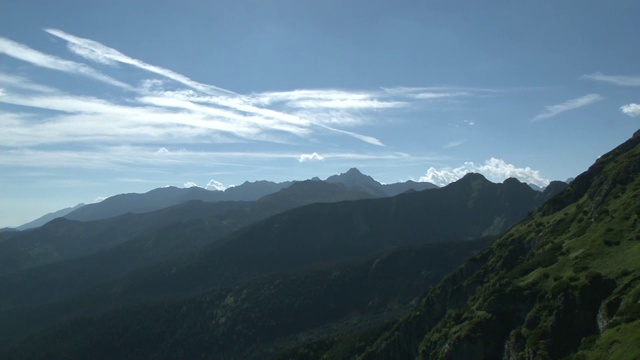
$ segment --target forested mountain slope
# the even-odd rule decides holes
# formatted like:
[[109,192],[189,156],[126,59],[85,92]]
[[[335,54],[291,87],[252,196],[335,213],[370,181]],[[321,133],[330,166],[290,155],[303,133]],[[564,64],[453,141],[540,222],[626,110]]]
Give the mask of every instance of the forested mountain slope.
[[561,359],[639,359],[640,353],[640,132],[636,132],[631,139],[597,160],[587,171],[575,179],[566,190],[447,277],[424,297],[414,310],[391,328],[344,340],[335,340],[313,356],[307,356],[304,347],[289,352],[287,358],[310,359],[328,355],[333,358],[386,359]]
[[320,266],[263,277],[230,287],[218,288],[197,296],[170,304],[149,304],[112,311],[101,316],[82,319],[68,323],[30,340],[21,347],[0,353],[3,358],[148,359],[162,358],[183,359],[264,359],[274,352],[289,346],[331,334],[344,335],[394,318],[406,311],[411,302],[472,254],[487,245],[490,238],[465,242],[431,244],[406,247],[379,254],[367,259],[344,263]]

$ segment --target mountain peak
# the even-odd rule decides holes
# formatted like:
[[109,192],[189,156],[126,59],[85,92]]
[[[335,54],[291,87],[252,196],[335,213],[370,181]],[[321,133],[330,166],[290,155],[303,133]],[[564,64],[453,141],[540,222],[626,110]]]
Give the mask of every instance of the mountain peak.
[[365,179],[372,179],[370,180],[375,181],[374,179],[369,176],[364,174],[358,169],[354,167],[343,173],[336,175],[331,176],[325,181],[332,182],[334,181],[332,180],[343,180],[360,179],[358,180]]
[[521,184],[523,183],[516,178],[514,177],[509,177],[503,181],[503,184]]
[[374,182],[380,184],[370,176],[363,174],[361,171],[354,167],[355,168],[350,168],[347,172],[336,175],[331,176],[325,181],[330,182],[336,182],[355,181],[353,180],[361,181],[365,181],[370,183]]
[[370,176],[363,174],[356,168],[350,168],[347,172],[339,175],[333,175],[326,179],[326,182],[331,183],[341,183],[348,187],[348,188],[361,190],[369,193],[375,196],[384,196],[386,195],[382,189],[382,185]]
[[490,181],[486,179],[486,177],[479,173],[475,173],[471,172],[466,174],[459,180],[455,182],[459,182],[464,183],[481,182],[488,182]]

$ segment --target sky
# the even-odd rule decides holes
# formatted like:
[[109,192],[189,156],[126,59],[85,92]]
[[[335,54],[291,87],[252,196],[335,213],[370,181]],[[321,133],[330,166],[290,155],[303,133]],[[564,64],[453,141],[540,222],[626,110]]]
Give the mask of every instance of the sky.
[[496,183],[510,177],[541,186],[581,174],[600,156],[629,138],[640,126],[640,1],[334,1],[249,1],[66,1],[0,0],[0,227],[17,226],[52,211],[82,203],[91,203],[118,193],[143,192],[162,186],[221,188],[258,180],[284,181],[327,177],[355,167],[383,183],[413,180],[445,185],[470,172],[479,172]]

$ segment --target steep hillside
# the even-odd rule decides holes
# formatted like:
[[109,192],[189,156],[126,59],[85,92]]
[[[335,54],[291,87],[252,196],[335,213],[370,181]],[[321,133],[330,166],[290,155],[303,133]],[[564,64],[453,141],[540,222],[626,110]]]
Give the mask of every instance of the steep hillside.
[[405,311],[411,302],[472,254],[486,245],[489,239],[463,242],[414,246],[379,254],[371,258],[354,262],[317,267],[294,272],[274,274],[228,288],[221,288],[176,303],[140,306],[110,312],[102,316],[71,322],[28,342],[27,346],[0,355],[4,358],[107,358],[117,359],[140,358],[231,359],[264,359],[269,354],[288,346],[331,334],[339,336],[394,318]]
[[[389,330],[370,333],[368,337],[337,341],[325,347],[323,354],[332,354],[331,358],[354,358],[354,352],[360,352],[359,359],[419,358],[424,359],[636,359],[640,358],[640,240],[640,131],[631,139],[601,158],[586,172],[575,179],[567,189],[483,251],[468,261],[425,296],[412,312]],[[299,349],[292,358],[320,358],[320,356],[307,356]]]

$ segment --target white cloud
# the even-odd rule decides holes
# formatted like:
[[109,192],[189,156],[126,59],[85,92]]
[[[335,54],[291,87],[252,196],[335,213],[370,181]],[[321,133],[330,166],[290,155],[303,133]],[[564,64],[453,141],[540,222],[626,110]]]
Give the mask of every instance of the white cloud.
[[468,141],[465,139],[461,139],[459,140],[451,141],[444,145],[443,148],[444,149],[448,149],[453,148],[459,146],[463,144]]
[[415,97],[418,95],[422,94],[421,97],[425,99],[430,99],[447,97],[468,96],[477,96],[481,94],[492,94],[504,92],[503,90],[486,88],[455,86],[437,86],[435,87],[404,87],[382,88],[385,92],[394,95],[407,95]]
[[640,86],[640,76],[618,75],[605,75],[601,73],[593,73],[595,74],[583,75],[581,78],[594,81],[604,82],[616,85],[623,86]]
[[373,93],[348,91],[333,89],[296,89],[298,90],[275,92],[266,92],[255,94],[251,97],[254,102],[262,104],[285,103],[294,103],[300,101],[316,100],[321,101],[342,100],[353,101],[370,99],[375,96]]
[[43,85],[33,83],[26,79],[22,77],[11,74],[0,72],[0,83],[5,86],[9,86],[10,88],[14,88],[31,91],[45,93],[52,93],[59,92],[59,90]]
[[[0,53],[42,67],[97,80],[130,91],[119,99],[111,93],[109,98],[89,92],[78,96],[9,72],[0,74],[2,85],[0,102],[17,106],[6,107],[1,118],[4,130],[0,135],[4,150],[0,163],[18,166],[51,166],[90,168],[126,168],[134,164],[149,166],[208,160],[208,156],[225,159],[265,158],[272,159],[284,158],[301,159],[300,153],[218,152],[182,153],[167,150],[173,147],[193,145],[210,147],[225,143],[254,143],[259,147],[262,142],[296,144],[306,141],[318,144],[320,136],[346,135],[365,143],[381,147],[385,146],[380,139],[362,133],[358,128],[391,118],[395,109],[430,99],[463,96],[471,96],[492,90],[454,87],[377,89],[373,91],[329,89],[300,89],[289,91],[240,94],[214,86],[197,82],[184,75],[131,57],[93,40],[78,37],[56,29],[45,29],[47,33],[65,41],[69,51],[83,59],[110,66],[129,65],[151,73],[154,78],[139,81],[135,87],[104,74],[85,64],[47,54],[0,36]],[[348,151],[322,154],[322,158],[359,159],[379,159],[402,158],[393,153],[355,153]],[[59,144],[72,144],[76,151],[61,150]],[[50,146],[50,152],[37,150],[35,146]],[[118,144],[131,144],[125,148]]]
[[446,98],[465,96],[469,96],[470,94],[466,92],[420,92],[412,95],[414,98],[426,100],[430,100]]
[[331,127],[326,126],[322,126],[325,128],[329,130],[347,135],[368,143],[379,146],[385,146],[382,142],[377,139],[377,138],[348,131],[336,129]]
[[319,161],[324,159],[324,157],[315,152],[314,152],[310,154],[302,154],[298,157],[298,161],[301,162],[312,161],[314,160]]
[[209,181],[205,187],[205,189],[210,190],[224,191],[228,188],[221,183],[213,179]]
[[94,199],[93,203],[97,203],[101,202],[109,197],[107,196],[99,196]]
[[97,61],[102,63],[113,62],[118,62],[130,65],[168,78],[181,83],[189,87],[208,94],[235,94],[228,90],[209,85],[198,83],[183,75],[167,69],[149,64],[137,59],[132,58],[114,49],[92,40],[78,37],[56,29],[44,29],[48,33],[62,39],[73,45],[68,48],[78,55],[90,60]]
[[407,102],[389,101],[383,101],[375,99],[353,99],[349,100],[341,99],[332,99],[330,100],[301,100],[288,103],[289,106],[297,108],[317,108],[340,109],[378,109],[402,107],[407,105]]
[[553,117],[561,113],[588,105],[603,99],[603,97],[597,94],[589,94],[584,96],[577,98],[569,100],[560,104],[548,106],[545,107],[545,111],[533,118],[532,121],[537,121],[548,118]]
[[54,70],[82,75],[125,89],[131,90],[130,86],[98,71],[84,64],[67,60],[40,52],[29,47],[5,38],[0,37],[0,54],[4,54],[19,60],[27,62],[37,66],[48,68]]
[[485,176],[489,180],[495,182],[501,182],[508,178],[513,177],[521,181],[543,187],[548,185],[550,181],[542,176],[539,171],[531,169],[530,167],[520,168],[508,163],[501,159],[491,158],[483,164],[476,164],[472,162],[465,162],[462,166],[455,168],[446,167],[448,168],[437,169],[433,167],[429,168],[425,176],[420,177],[420,181],[433,183],[439,186],[444,186],[450,183],[458,180],[468,173],[479,173]]
[[633,117],[640,116],[640,104],[632,103],[629,104],[621,106],[621,111],[627,115]]
[[100,63],[111,66],[117,66],[117,62],[97,51],[91,48],[78,45],[74,43],[68,43],[68,47],[70,51],[84,58]]
[[188,181],[184,183],[184,188],[198,187],[199,186],[195,183],[190,181]]
[[[201,136],[208,131],[224,132],[244,139],[281,142],[281,134],[290,134],[304,138],[313,132],[312,128],[317,122],[328,121],[336,125],[352,125],[361,123],[359,114],[344,112],[338,117],[325,113],[328,108],[359,111],[368,109],[372,110],[396,107],[402,103],[396,101],[392,102],[377,99],[370,94],[343,91],[301,90],[288,93],[279,93],[242,96],[214,86],[197,83],[182,75],[129,57],[115,50],[91,40],[79,38],[61,31],[49,29],[49,33],[67,40],[72,51],[86,58],[104,63],[111,61],[126,63],[164,76],[198,91],[189,90],[167,91],[162,89],[163,82],[155,80],[143,81],[142,87],[138,91],[144,93],[126,106],[114,104],[103,100],[71,95],[49,94],[49,98],[28,96],[2,96],[2,102],[72,113],[90,113],[115,116],[115,112],[130,111],[149,115],[166,114],[165,118],[175,125],[196,128]],[[47,66],[62,70],[87,74],[104,80],[101,74],[83,64],[72,62],[41,53],[27,48],[28,55],[36,54],[39,60],[30,60],[42,66]],[[275,109],[256,106],[252,103],[269,103],[276,100],[285,101],[284,105],[301,109],[314,109],[314,112],[285,112]],[[363,141],[377,145],[378,140],[351,132],[344,132]],[[21,81],[22,87],[43,90],[42,86]],[[160,122],[149,117],[149,123],[155,128],[163,126]],[[121,123],[135,121],[121,115],[116,121]],[[22,45],[9,41],[13,46],[8,49],[20,48],[23,54]],[[131,88],[127,85],[111,81],[113,85]],[[118,129],[130,129],[132,126],[122,126]],[[55,141],[63,142],[64,137],[58,137]],[[345,119],[344,123],[334,123]],[[107,120],[102,123],[112,123]]]

